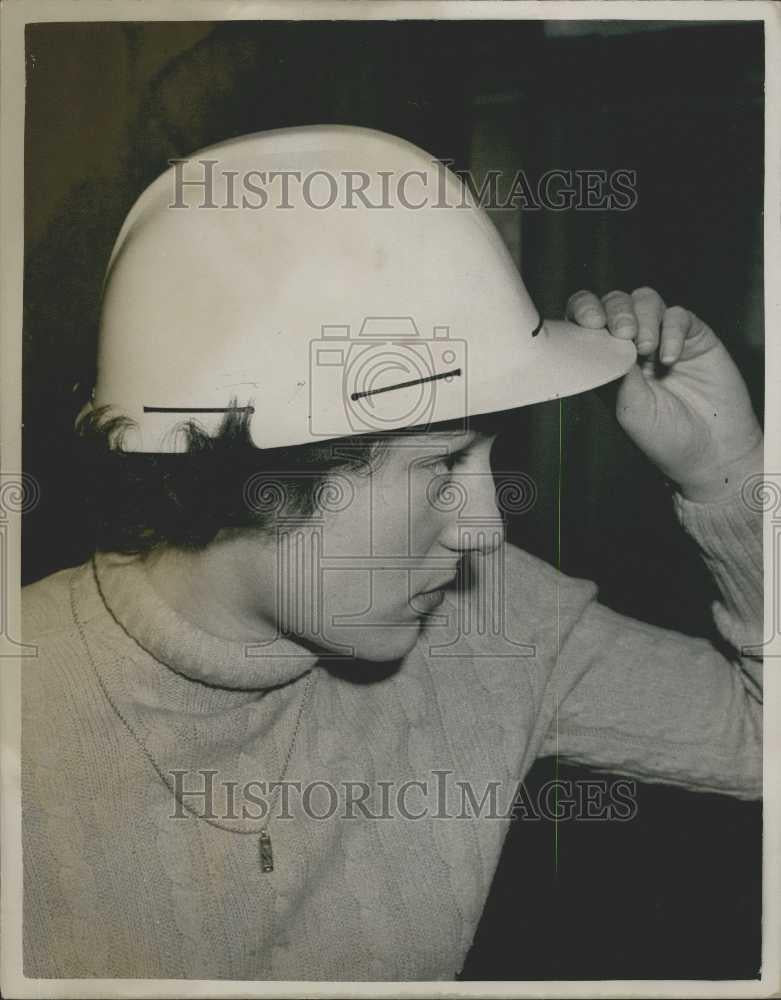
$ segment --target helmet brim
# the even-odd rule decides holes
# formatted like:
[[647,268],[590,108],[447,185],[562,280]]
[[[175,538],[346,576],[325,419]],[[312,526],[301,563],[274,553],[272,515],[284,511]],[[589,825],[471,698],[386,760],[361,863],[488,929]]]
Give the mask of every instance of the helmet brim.
[[469,403],[470,415],[513,409],[582,393],[606,384],[625,375],[636,362],[637,354],[634,342],[613,337],[606,329],[590,330],[566,321],[546,320],[539,336],[544,338],[533,361],[517,367],[509,364],[501,376],[473,389]]

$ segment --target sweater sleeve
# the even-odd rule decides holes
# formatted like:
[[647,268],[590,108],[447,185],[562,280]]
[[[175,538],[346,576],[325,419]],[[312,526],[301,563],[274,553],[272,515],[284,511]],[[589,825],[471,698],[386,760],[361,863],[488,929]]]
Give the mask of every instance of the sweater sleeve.
[[592,600],[564,639],[546,691],[546,713],[551,720],[540,752],[651,782],[664,782],[694,790],[722,792],[741,798],[758,798],[762,791],[762,710],[760,652],[762,639],[762,515],[749,510],[738,497],[719,504],[695,504],[676,496],[676,510],[683,525],[697,543],[721,593],[713,608],[715,623],[728,644],[722,650],[707,641],[660,628],[618,614]]

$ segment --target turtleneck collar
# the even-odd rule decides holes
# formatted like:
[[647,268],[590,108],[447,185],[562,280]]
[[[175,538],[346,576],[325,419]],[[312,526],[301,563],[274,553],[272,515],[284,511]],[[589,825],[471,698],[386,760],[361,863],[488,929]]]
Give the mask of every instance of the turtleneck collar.
[[138,557],[109,553],[97,553],[93,560],[93,572],[100,596],[114,619],[143,650],[179,675],[214,687],[245,691],[260,690],[286,684],[310,670],[317,660],[316,655],[282,635],[269,643],[225,639],[205,631],[162,601],[145,572]]

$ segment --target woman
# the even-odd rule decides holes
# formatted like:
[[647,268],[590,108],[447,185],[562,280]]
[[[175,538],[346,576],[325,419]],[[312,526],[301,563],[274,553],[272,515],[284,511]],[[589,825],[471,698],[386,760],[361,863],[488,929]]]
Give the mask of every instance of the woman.
[[[554,753],[618,773],[752,798],[761,793],[761,521],[742,496],[761,467],[762,437],[741,377],[712,330],[686,310],[666,307],[654,290],[573,295],[567,323],[541,322],[495,230],[455,177],[407,142],[369,130],[324,126],[242,136],[171,168],[137,202],[117,239],[105,287],[97,384],[78,426],[95,464],[97,555],[25,589],[25,637],[40,653],[25,664],[23,746],[26,976],[318,980],[451,980],[461,968],[488,892],[518,785],[537,756]],[[568,578],[502,540],[501,498],[490,467],[491,444],[521,407],[620,378],[616,415],[627,433],[676,486],[675,510],[703,553],[721,593],[715,620],[732,652],[615,614],[596,602],[594,584]]]

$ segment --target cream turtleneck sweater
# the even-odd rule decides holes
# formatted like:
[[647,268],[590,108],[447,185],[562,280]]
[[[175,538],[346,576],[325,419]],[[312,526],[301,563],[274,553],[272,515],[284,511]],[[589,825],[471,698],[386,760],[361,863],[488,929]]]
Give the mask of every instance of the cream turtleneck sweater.
[[[38,657],[23,661],[24,971],[30,977],[94,977],[315,980],[435,980],[455,977],[470,946],[501,850],[512,794],[536,757],[552,753],[614,772],[749,798],[761,794],[761,699],[757,661],[726,658],[708,643],[622,617],[596,603],[594,584],[566,577],[528,554],[507,545],[495,557],[505,562],[504,628],[481,617],[484,588],[442,608],[447,624],[425,632],[401,665],[356,664],[350,670],[327,666],[290,641],[277,642],[270,657],[209,635],[161,604],[137,561],[106,553],[80,567],[64,570],[24,589],[25,641],[38,645]],[[718,628],[736,648],[762,641],[761,519],[736,500],[709,506],[676,500],[680,517],[700,546],[723,597],[714,609]],[[305,695],[306,699],[285,777],[290,785],[285,816],[278,798],[269,823],[275,870],[264,874],[258,861],[258,819],[231,819],[229,797],[257,813],[258,784],[280,779]],[[217,826],[178,807],[171,790],[203,792],[210,781]],[[458,782],[469,782],[474,802],[495,782],[497,808],[472,809]],[[203,813],[206,795],[184,796],[189,807]],[[481,560],[477,580],[490,576]]]

